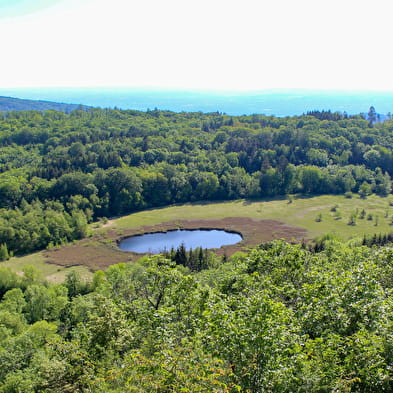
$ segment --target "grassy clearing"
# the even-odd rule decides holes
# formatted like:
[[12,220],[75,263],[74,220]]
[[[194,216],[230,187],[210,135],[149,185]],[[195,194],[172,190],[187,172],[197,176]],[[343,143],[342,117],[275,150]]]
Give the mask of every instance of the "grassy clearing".
[[[393,208],[389,203],[392,199],[379,197],[375,195],[370,196],[366,199],[361,199],[355,195],[350,200],[342,195],[324,195],[322,196],[294,198],[292,204],[286,199],[250,201],[246,200],[239,200],[227,202],[205,203],[195,203],[149,210],[136,213],[113,220],[109,228],[118,229],[134,228],[146,225],[154,225],[164,222],[180,220],[211,219],[218,219],[228,217],[248,217],[260,219],[271,219],[307,229],[311,238],[318,237],[326,233],[337,233],[343,240],[367,234],[393,232],[392,224]],[[351,216],[356,214],[355,225],[348,225]],[[365,210],[365,217],[361,219],[362,210]],[[372,220],[367,219],[368,215],[372,215]],[[336,205],[336,211],[331,211]]]
[[[226,202],[200,203],[188,204],[148,210],[111,220],[99,229],[96,223],[94,233],[104,235],[100,242],[105,244],[105,238],[113,229],[117,235],[130,229],[144,230],[140,227],[158,225],[164,222],[175,222],[185,220],[215,220],[230,217],[247,217],[262,220],[275,220],[298,227],[307,229],[309,238],[315,238],[327,233],[334,233],[344,240],[354,238],[361,237],[365,234],[384,233],[393,231],[392,219],[393,215],[393,207],[389,204],[393,201],[393,197],[383,198],[373,195],[364,200],[356,196],[349,200],[343,196],[323,195],[324,196],[294,198],[290,204],[287,199],[263,200],[250,201],[246,200],[239,200]],[[45,278],[54,282],[59,282],[63,280],[70,269],[75,269],[84,277],[90,277],[92,273],[84,266],[67,267],[46,263],[44,255],[40,252],[21,257],[15,257],[6,262],[1,262],[0,266],[8,267],[21,274],[25,265],[32,265],[39,269]],[[114,256],[120,253],[97,243],[97,239],[86,239],[76,245],[74,250],[67,250],[65,258],[68,262],[72,256],[78,256],[81,261],[78,265],[90,259],[96,259],[100,256],[112,263],[116,263]],[[348,225],[352,216],[355,225]],[[112,242],[110,235],[107,242]]]
[[64,267],[52,264],[46,263],[44,258],[41,252],[37,252],[29,255],[18,257],[14,257],[4,262],[0,262],[0,267],[6,267],[19,274],[23,274],[23,270],[25,266],[31,265],[38,269],[41,273],[42,277],[52,282],[62,282],[65,278],[67,273],[73,270],[77,271],[81,276],[87,279],[93,275],[85,266],[80,266]]
[[92,278],[93,274],[87,267],[83,266],[74,266],[66,268],[62,267],[59,267],[55,273],[50,274],[45,277],[48,281],[52,282],[59,283],[63,282],[65,279],[67,274],[71,271],[75,271],[79,273],[82,279],[87,280]]

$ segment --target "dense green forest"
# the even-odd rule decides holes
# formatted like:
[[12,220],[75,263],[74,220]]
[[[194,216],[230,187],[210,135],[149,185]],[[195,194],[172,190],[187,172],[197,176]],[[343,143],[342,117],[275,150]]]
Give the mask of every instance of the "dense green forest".
[[373,192],[386,197],[391,191],[391,174],[393,170],[393,120],[378,124],[371,119],[326,111],[314,111],[302,116],[279,118],[271,116],[255,115],[234,117],[219,113],[179,113],[155,110],[144,112],[129,110],[92,109],[88,111],[75,110],[68,114],[55,111],[19,111],[2,113],[0,123],[0,244],[3,248],[2,255],[29,252],[65,242],[85,236],[88,223],[98,218],[120,215],[147,208],[191,201],[270,197],[295,193],[312,194],[339,194],[355,192],[364,197]]
[[390,247],[372,248],[341,244],[331,240],[326,242],[324,251],[317,253],[280,241],[265,244],[245,254],[236,254],[225,261],[212,255],[206,269],[196,273],[161,256],[147,257],[134,264],[113,265],[105,272],[97,271],[91,281],[85,282],[75,273],[70,273],[63,284],[52,284],[42,281],[34,268],[26,266],[24,276],[20,276],[5,268],[0,268],[0,393],[65,392],[123,393],[128,392],[253,392],[391,392],[393,388],[393,253]]
[[[22,276],[0,265],[0,393],[65,392],[161,392],[388,392],[393,391],[393,266],[391,235],[364,237],[363,246],[341,243],[329,237],[311,247],[305,244],[292,245],[281,241],[266,243],[245,253],[219,257],[200,248],[189,253],[180,248],[164,255],[145,257],[135,263],[113,265],[106,271],[96,271],[92,280],[86,281],[72,271],[63,283],[46,282],[34,267],[26,266]],[[386,197],[392,191],[390,174],[393,170],[393,120],[378,123],[373,120],[337,113],[313,111],[301,116],[284,118],[259,115],[233,117],[219,113],[177,113],[155,110],[145,112],[93,109],[66,113],[54,111],[2,112],[0,125],[0,259],[6,259],[13,253],[25,253],[84,237],[88,234],[88,224],[98,218],[124,214],[147,208],[192,201],[271,197],[292,194],[358,194],[365,199],[372,192]]]

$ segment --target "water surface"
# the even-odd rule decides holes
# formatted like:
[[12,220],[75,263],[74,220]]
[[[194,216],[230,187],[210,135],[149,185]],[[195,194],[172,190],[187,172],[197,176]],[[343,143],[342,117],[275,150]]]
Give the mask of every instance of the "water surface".
[[225,245],[231,245],[240,242],[243,238],[237,233],[233,233],[222,230],[211,229],[213,230],[180,230],[170,231],[163,233],[155,233],[133,236],[122,240],[119,245],[120,249],[127,251],[131,251],[139,253],[148,253],[157,254],[166,250],[169,251],[173,248],[176,249],[183,243],[187,251],[199,247],[210,249],[213,248],[219,248]]

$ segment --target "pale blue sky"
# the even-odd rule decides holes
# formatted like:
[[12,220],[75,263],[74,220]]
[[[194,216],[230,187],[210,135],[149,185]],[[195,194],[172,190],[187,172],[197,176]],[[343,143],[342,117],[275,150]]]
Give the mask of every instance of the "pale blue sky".
[[12,17],[26,15],[38,12],[48,8],[63,0],[0,0],[0,11],[1,9],[0,17]]
[[258,90],[272,88],[393,89],[391,43],[391,19],[393,3],[387,0],[375,0],[371,3],[364,0],[276,0],[272,1],[256,0],[137,0],[0,0],[0,28],[2,59],[0,63],[0,87],[85,86],[139,86],[182,88]]

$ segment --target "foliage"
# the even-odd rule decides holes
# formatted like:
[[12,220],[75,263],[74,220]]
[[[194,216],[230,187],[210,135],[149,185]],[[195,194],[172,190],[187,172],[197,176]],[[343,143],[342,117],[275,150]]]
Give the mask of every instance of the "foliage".
[[392,391],[393,349],[392,332],[393,252],[389,246],[370,247],[341,244],[335,236],[325,236],[323,249],[316,253],[301,246],[275,241],[223,260],[217,257],[213,268],[194,273],[161,255],[143,258],[138,263],[114,265],[104,272],[96,273],[93,284],[84,282],[75,274],[70,274],[63,284],[48,284],[31,272],[27,278],[19,277],[4,269],[0,275],[3,290],[0,305],[0,392],[181,392],[344,392]]
[[52,111],[21,111],[9,112],[0,121],[0,245],[6,244],[8,253],[14,252],[20,254],[53,246],[87,236],[87,224],[102,217],[121,215],[150,207],[205,200],[271,197],[296,193],[313,194],[344,194],[358,193],[366,199],[372,192],[385,197],[392,192],[391,175],[393,171],[393,129],[391,120],[382,123],[328,111],[312,111],[305,115],[285,118],[257,115],[234,117],[218,113],[176,113],[158,110],[142,112],[90,108],[88,112],[80,109],[67,113]]
[[3,243],[4,244],[0,244],[0,261],[5,261],[9,259],[10,258],[7,246],[7,244]]
[[164,252],[163,255],[167,258],[173,261],[178,265],[181,265],[188,268],[192,271],[199,271],[209,268],[213,262],[214,256],[209,253],[207,249],[203,249],[202,247],[198,247],[194,249],[186,250],[184,244],[181,244],[176,250],[172,248],[169,252]]

